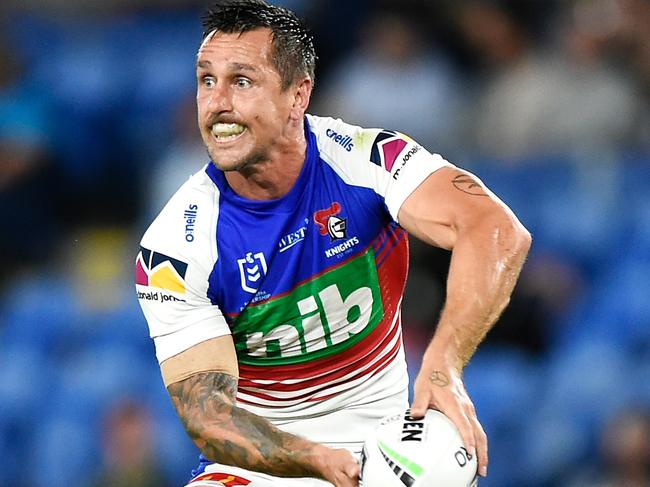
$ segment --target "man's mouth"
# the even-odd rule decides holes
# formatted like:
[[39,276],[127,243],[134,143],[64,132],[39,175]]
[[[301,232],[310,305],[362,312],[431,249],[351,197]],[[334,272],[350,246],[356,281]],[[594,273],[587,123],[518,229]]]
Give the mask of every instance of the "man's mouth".
[[246,127],[240,124],[236,123],[216,123],[212,125],[211,130],[212,133],[219,142],[227,142],[235,139],[242,135],[247,129]]

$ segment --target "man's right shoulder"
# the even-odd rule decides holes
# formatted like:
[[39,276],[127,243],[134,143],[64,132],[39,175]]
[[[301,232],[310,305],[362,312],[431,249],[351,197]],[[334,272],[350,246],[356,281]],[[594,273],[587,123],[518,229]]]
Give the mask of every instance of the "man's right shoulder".
[[190,177],[170,199],[145,232],[141,242],[141,246],[148,249],[154,249],[167,255],[174,255],[187,259],[212,256],[216,246],[214,232],[218,210],[219,192],[217,187],[211,180],[204,169]]

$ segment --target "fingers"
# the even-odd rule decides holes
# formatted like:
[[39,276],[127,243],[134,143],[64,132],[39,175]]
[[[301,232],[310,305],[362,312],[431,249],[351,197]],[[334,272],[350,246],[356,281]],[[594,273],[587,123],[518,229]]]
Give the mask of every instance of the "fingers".
[[487,436],[477,417],[475,409],[472,403],[468,402],[463,410],[459,411],[456,417],[449,416],[452,421],[459,429],[464,445],[470,455],[477,456],[478,468],[478,474],[484,477],[487,476],[488,456],[488,445]]
[[410,408],[410,413],[412,417],[416,418],[420,418],[424,416],[426,412],[429,407],[430,403],[428,395],[421,393],[414,392],[414,396],[413,401]]
[[476,417],[475,415],[473,418],[475,437],[476,449],[478,456],[478,474],[486,478],[487,474],[487,469],[489,461],[488,454],[488,442],[486,433]]
[[473,404],[467,398],[467,402],[462,409],[457,409],[453,412],[445,412],[458,428],[465,447],[470,455],[477,457],[478,469],[478,474],[484,477],[487,476],[488,458],[488,443],[487,436],[482,426],[479,421]]
[[342,449],[335,450],[332,450],[332,469],[331,476],[326,474],[325,479],[331,482],[336,487],[358,487],[360,469],[360,465],[358,461],[349,451]]
[[354,463],[347,466],[343,471],[344,475],[340,478],[338,483],[335,483],[336,487],[358,487],[359,479],[360,468],[359,464],[355,461]]
[[345,470],[345,474],[352,479],[358,479],[358,478],[360,474],[360,465],[358,461],[355,460],[349,464]]
[[476,445],[474,429],[469,417],[465,413],[462,409],[456,409],[452,411],[443,411],[457,427],[461,436],[464,445],[470,455],[475,457],[476,453]]
[[[483,428],[478,419],[475,407],[467,396],[465,407],[465,416],[469,430],[466,434],[468,437],[471,436],[471,443],[464,443],[469,453],[473,455],[477,455],[478,469],[478,474],[484,477],[487,476],[488,456],[488,443],[487,436]],[[464,441],[468,441],[465,435],[461,432]]]

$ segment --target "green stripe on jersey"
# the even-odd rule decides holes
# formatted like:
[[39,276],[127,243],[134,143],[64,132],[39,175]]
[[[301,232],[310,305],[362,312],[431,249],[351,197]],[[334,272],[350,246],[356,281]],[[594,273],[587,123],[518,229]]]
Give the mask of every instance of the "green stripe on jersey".
[[232,329],[239,362],[250,365],[279,365],[303,363],[336,354],[356,344],[371,332],[383,318],[384,313],[377,273],[374,250],[370,247],[365,253],[299,286],[288,294],[257,305],[247,307],[236,319]]

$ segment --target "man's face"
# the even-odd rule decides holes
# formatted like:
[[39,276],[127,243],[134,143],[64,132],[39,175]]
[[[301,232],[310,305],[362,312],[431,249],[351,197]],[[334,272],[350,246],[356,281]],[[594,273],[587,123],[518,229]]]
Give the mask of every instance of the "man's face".
[[243,33],[226,34],[219,32],[208,35],[199,50],[197,60],[197,96],[198,118],[201,135],[211,158],[219,168],[225,171],[237,170],[268,159],[273,149],[281,140],[291,117],[294,100],[294,92],[291,87],[283,92],[280,75],[271,63],[272,37],[270,29],[257,29]]

